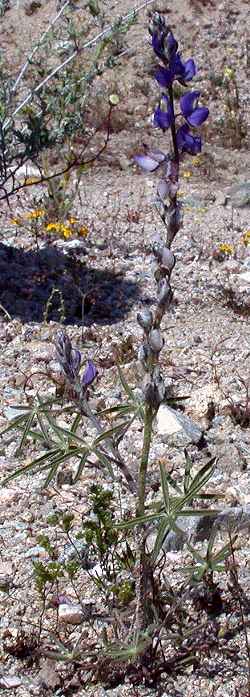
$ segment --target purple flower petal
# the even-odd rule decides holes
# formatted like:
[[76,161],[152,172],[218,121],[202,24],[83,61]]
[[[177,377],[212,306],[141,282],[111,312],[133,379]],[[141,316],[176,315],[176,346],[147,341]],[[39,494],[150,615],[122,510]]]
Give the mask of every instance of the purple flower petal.
[[169,55],[171,56],[177,52],[178,48],[178,43],[175,38],[172,32],[170,31],[167,36],[167,44]]
[[162,179],[161,181],[160,179],[157,189],[157,193],[160,199],[163,201],[169,193],[169,184],[166,180]]
[[152,38],[152,46],[154,51],[159,58],[163,57],[164,51],[164,34],[156,31],[156,32],[153,33]]
[[176,135],[177,139],[177,143],[178,149],[182,152],[184,151],[190,154],[195,155],[201,152],[201,141],[200,137],[192,135],[187,124],[185,124],[179,128]]
[[172,108],[170,102],[169,98],[163,94],[161,98],[160,106],[156,109],[154,113],[153,122],[154,126],[158,127],[164,130],[168,129],[174,120],[174,116]]
[[156,70],[155,74],[155,78],[159,84],[163,87],[168,87],[172,82],[174,78],[174,75],[172,71],[168,69],[162,68],[164,67],[160,67]]
[[193,112],[187,119],[188,122],[191,126],[196,127],[200,126],[207,118],[209,114],[209,109],[206,107],[197,107]]
[[160,164],[164,162],[168,157],[163,151],[159,150],[155,150],[151,151],[148,151],[147,154],[148,156],[156,161]]
[[188,59],[184,65],[185,71],[184,79],[186,82],[191,80],[196,74],[197,73],[197,69],[193,59]]
[[197,72],[195,64],[193,60],[194,59],[190,59],[184,63],[181,59],[181,57],[179,53],[174,56],[174,60],[172,62],[171,66],[172,71],[177,79],[183,84],[191,80]]
[[87,360],[87,366],[83,374],[81,379],[82,385],[86,387],[91,384],[95,379],[97,375],[97,370],[94,364],[91,360]]
[[147,171],[151,172],[155,170],[159,167],[159,162],[147,155],[135,155],[133,159],[141,168]]
[[188,92],[184,95],[182,96],[180,100],[180,104],[181,110],[185,118],[187,118],[191,115],[195,108],[196,108],[198,99],[200,95],[200,91],[191,91],[193,92]]

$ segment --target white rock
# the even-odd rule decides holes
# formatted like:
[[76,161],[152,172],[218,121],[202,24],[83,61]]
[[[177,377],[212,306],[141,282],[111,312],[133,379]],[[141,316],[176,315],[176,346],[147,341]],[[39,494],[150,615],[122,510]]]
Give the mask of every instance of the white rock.
[[243,281],[245,283],[250,284],[250,271],[246,271],[246,272],[240,274],[238,278],[239,278],[239,281]]
[[158,432],[161,437],[163,442],[171,442],[171,444],[177,447],[184,447],[190,443],[198,444],[202,436],[202,429],[187,416],[182,413],[171,408],[164,404],[159,407],[157,418],[157,422]]
[[17,688],[18,687],[22,684],[20,679],[18,677],[14,676],[4,676],[0,678],[0,688],[11,689]]
[[60,604],[59,606],[58,613],[59,621],[66,624],[71,624],[76,625],[81,624],[84,620],[84,613],[80,604]]

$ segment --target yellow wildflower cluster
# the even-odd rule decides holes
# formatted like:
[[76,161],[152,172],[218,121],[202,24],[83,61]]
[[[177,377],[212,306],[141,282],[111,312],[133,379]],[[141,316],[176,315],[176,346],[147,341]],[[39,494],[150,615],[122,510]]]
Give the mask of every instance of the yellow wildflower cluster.
[[223,243],[219,245],[219,252],[223,253],[221,254],[229,255],[229,256],[233,254],[234,253],[234,249],[233,245],[227,243]]
[[[46,232],[53,232],[61,235],[64,239],[68,239],[71,235],[75,234],[82,237],[87,237],[89,233],[88,228],[84,225],[80,226],[76,217],[70,216],[66,222],[53,222],[45,224],[44,228]],[[12,218],[10,222],[14,225],[19,226],[23,225],[25,220],[32,221],[30,222],[36,221],[45,216],[45,210],[41,208],[32,211],[24,214],[23,219],[20,217],[16,217]]]
[[46,225],[46,231],[49,232],[55,232],[62,235],[65,239],[69,238],[72,234],[73,232],[72,228],[71,228],[63,223],[58,222],[56,223],[50,223]]
[[249,229],[245,231],[242,238],[243,244],[246,246],[250,245],[250,229]]
[[45,215],[45,210],[43,209],[37,209],[25,214],[25,218],[29,220],[36,220]]
[[52,223],[48,223],[46,226],[46,232],[55,232],[61,235],[67,240],[75,231],[79,236],[87,237],[89,231],[86,226],[81,226],[80,228],[76,227],[75,229],[70,226],[74,225],[73,226],[77,223],[77,219],[73,217],[70,217],[67,222],[68,224],[58,222]]

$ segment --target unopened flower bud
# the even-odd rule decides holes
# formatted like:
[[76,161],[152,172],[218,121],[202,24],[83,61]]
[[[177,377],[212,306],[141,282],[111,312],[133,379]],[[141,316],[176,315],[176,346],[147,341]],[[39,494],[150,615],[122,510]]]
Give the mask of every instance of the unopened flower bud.
[[153,313],[148,309],[144,309],[143,311],[138,313],[137,316],[137,321],[141,328],[143,328],[146,333],[148,333],[152,327],[153,323]]
[[149,343],[151,348],[154,353],[159,353],[161,350],[163,346],[163,340],[160,331],[157,329],[153,329],[150,331],[149,338]]

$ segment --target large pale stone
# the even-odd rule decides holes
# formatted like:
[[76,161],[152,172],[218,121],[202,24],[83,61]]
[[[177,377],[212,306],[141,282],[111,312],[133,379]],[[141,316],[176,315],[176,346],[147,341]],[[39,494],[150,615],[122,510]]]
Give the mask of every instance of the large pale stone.
[[202,429],[189,418],[180,412],[173,409],[165,405],[161,405],[158,411],[157,418],[157,426],[159,435],[162,437],[162,441],[169,443],[177,447],[184,447],[190,443],[198,444],[201,439],[203,434]]

